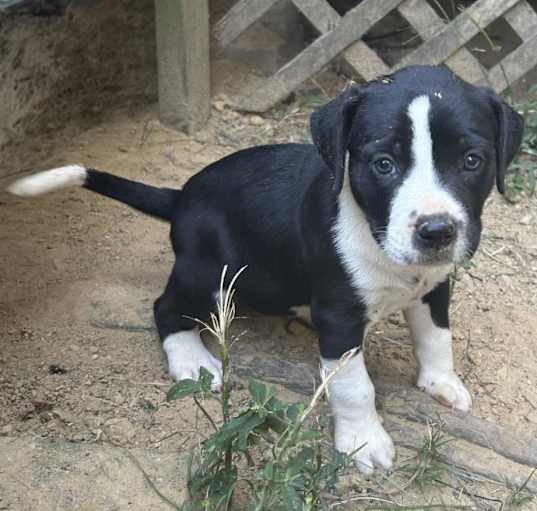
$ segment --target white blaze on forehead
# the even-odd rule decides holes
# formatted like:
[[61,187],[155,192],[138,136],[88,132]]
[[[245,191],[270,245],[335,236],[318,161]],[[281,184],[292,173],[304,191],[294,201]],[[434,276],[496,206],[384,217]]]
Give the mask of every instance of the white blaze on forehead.
[[429,121],[430,99],[426,96],[419,96],[411,102],[408,108],[408,115],[411,121],[413,135],[411,148],[413,160],[413,170],[423,175],[423,178],[434,179],[433,147]]
[[430,98],[424,94],[412,100],[408,107],[407,113],[412,127],[411,153],[412,159],[412,164],[392,201],[386,239],[382,246],[391,258],[397,261],[411,263],[418,260],[420,254],[413,245],[414,224],[417,218],[425,215],[446,214],[452,217],[459,226],[459,235],[454,248],[454,258],[458,259],[463,257],[466,245],[465,236],[465,227],[467,223],[467,216],[462,205],[451,193],[440,180],[435,165],[433,153],[433,142],[429,120],[431,105]]

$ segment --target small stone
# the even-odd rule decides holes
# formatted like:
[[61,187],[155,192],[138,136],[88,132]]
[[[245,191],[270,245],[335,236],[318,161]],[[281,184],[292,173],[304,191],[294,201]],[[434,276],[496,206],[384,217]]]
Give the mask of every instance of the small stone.
[[123,403],[124,402],[124,398],[123,397],[120,393],[116,393],[112,398],[112,402],[113,400],[114,404],[119,405]]
[[86,434],[83,432],[80,432],[76,433],[69,439],[73,442],[82,442],[86,441]]
[[214,101],[213,103],[213,107],[219,112],[223,112],[225,108],[226,105],[224,101],[220,100],[221,101]]
[[222,112],[226,109],[226,107],[230,105],[230,101],[228,97],[224,94],[219,94],[221,95],[216,96],[213,102],[212,103],[213,106],[217,111]]
[[526,417],[526,418],[529,422],[537,424],[537,410],[533,410],[527,414]]
[[0,429],[0,436],[9,436],[13,431],[14,430],[13,425],[9,424],[7,424]]
[[65,368],[60,365],[56,364],[50,364],[48,370],[49,374],[64,374],[68,371]]
[[261,117],[257,115],[254,115],[249,118],[250,125],[251,124],[255,126],[260,126],[264,124],[265,122],[265,120]]
[[107,435],[112,441],[120,443],[129,442],[133,440],[136,435],[136,431],[132,423],[126,418],[120,418],[108,422],[106,426],[105,431]]
[[527,214],[520,219],[519,222],[520,225],[530,225],[532,219],[531,214]]

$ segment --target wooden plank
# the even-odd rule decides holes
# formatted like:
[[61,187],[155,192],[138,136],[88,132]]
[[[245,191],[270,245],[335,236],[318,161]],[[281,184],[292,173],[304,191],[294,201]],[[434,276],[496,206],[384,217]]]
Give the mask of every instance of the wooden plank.
[[430,39],[439,31],[447,25],[436,12],[426,1],[420,0],[405,0],[397,9],[400,14],[409,22],[419,35],[424,42]]
[[505,19],[511,26],[523,41],[525,41],[531,38],[535,35],[537,26],[537,15],[533,8],[524,0],[522,0],[514,7],[507,12],[504,17]]
[[[488,85],[498,92],[502,92],[517,80],[522,77],[535,66],[535,58],[537,54],[537,35],[529,40],[502,59],[501,63],[495,65],[488,73],[488,80],[481,80],[480,85]],[[504,71],[508,81],[505,80]]]
[[204,125],[209,115],[210,110],[209,21],[208,0],[155,0],[157,50],[158,54],[158,81],[160,120],[166,125],[192,133]]
[[385,0],[381,2],[373,0],[364,0],[363,2],[349,11],[346,15],[342,17],[336,29],[321,36],[308,47],[283,67],[274,75],[266,80],[263,86],[242,97],[237,107],[246,111],[264,112],[277,102],[285,98],[299,85],[314,74],[319,71],[347,47],[362,36],[372,25],[381,19],[399,4],[403,0]]
[[[444,28],[447,24],[428,3],[421,0],[405,0],[398,8],[399,13],[411,24],[424,42],[426,42],[434,37],[438,32]],[[463,46],[447,59],[445,64],[457,74],[464,77],[468,81],[473,83],[483,78],[486,71],[476,58]]]
[[375,382],[378,395],[391,402],[389,408],[381,407],[391,414],[426,424],[432,420],[441,420],[443,431],[459,438],[491,450],[515,462],[532,467],[537,465],[537,440],[533,435],[520,432],[511,432],[503,427],[480,418],[467,414],[457,414],[437,404],[431,399],[424,398],[417,389],[409,388],[385,382]]
[[486,77],[479,80],[479,84],[491,86],[496,92],[501,92],[507,89],[510,85],[523,76],[535,66],[535,54],[537,54],[537,44],[535,40],[537,21],[537,15],[531,6],[524,0],[522,0],[504,15],[505,19],[511,26],[523,41],[523,44],[505,57],[489,71]]
[[[389,73],[389,68],[376,53],[367,44],[360,40],[353,44],[343,52],[343,60],[350,66],[351,70],[366,80],[370,80],[379,76]],[[317,30],[322,34],[326,33],[336,28],[342,17],[324,0],[292,0],[295,5]]]
[[343,53],[345,60],[361,77],[367,81],[371,80],[383,75],[390,74],[390,67],[378,56],[376,52],[369,47],[366,43],[360,40],[349,47]]
[[446,60],[462,46],[478,33],[480,28],[484,28],[516,4],[519,0],[479,0],[463,12],[425,43],[400,61],[393,69],[398,69],[408,65],[425,64],[440,64]]
[[293,3],[320,33],[323,34],[332,30],[339,24],[341,17],[333,7],[324,0],[292,0]]
[[463,46],[447,59],[445,63],[453,72],[460,76],[465,80],[471,83],[477,83],[484,79],[488,76],[488,70]]
[[[219,44],[223,47],[227,46],[274,5],[279,0],[238,0],[235,4],[215,25],[212,32],[213,36]],[[191,0],[195,4],[198,0]]]

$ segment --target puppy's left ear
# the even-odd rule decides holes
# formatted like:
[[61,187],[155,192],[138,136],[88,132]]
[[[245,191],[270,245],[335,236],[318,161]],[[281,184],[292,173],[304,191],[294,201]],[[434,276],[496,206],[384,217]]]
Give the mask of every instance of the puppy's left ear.
[[313,142],[325,163],[332,172],[333,184],[333,190],[336,195],[340,193],[343,184],[345,165],[345,156],[349,146],[352,126],[362,93],[359,86],[350,86],[334,99],[313,113],[310,119],[310,126]]
[[489,97],[495,113],[497,126],[496,149],[497,168],[496,179],[496,184],[499,192],[504,194],[505,190],[505,177],[508,168],[518,151],[522,142],[524,130],[524,118],[519,114],[498,95],[493,91],[489,89],[484,89]]

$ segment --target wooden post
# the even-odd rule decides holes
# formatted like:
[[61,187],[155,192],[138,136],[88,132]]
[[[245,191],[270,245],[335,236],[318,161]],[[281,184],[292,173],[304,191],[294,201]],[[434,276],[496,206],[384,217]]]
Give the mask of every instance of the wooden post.
[[192,133],[205,124],[210,112],[210,74],[209,51],[209,19],[208,0],[155,0],[157,53],[158,53],[158,81],[160,122],[176,129]]

